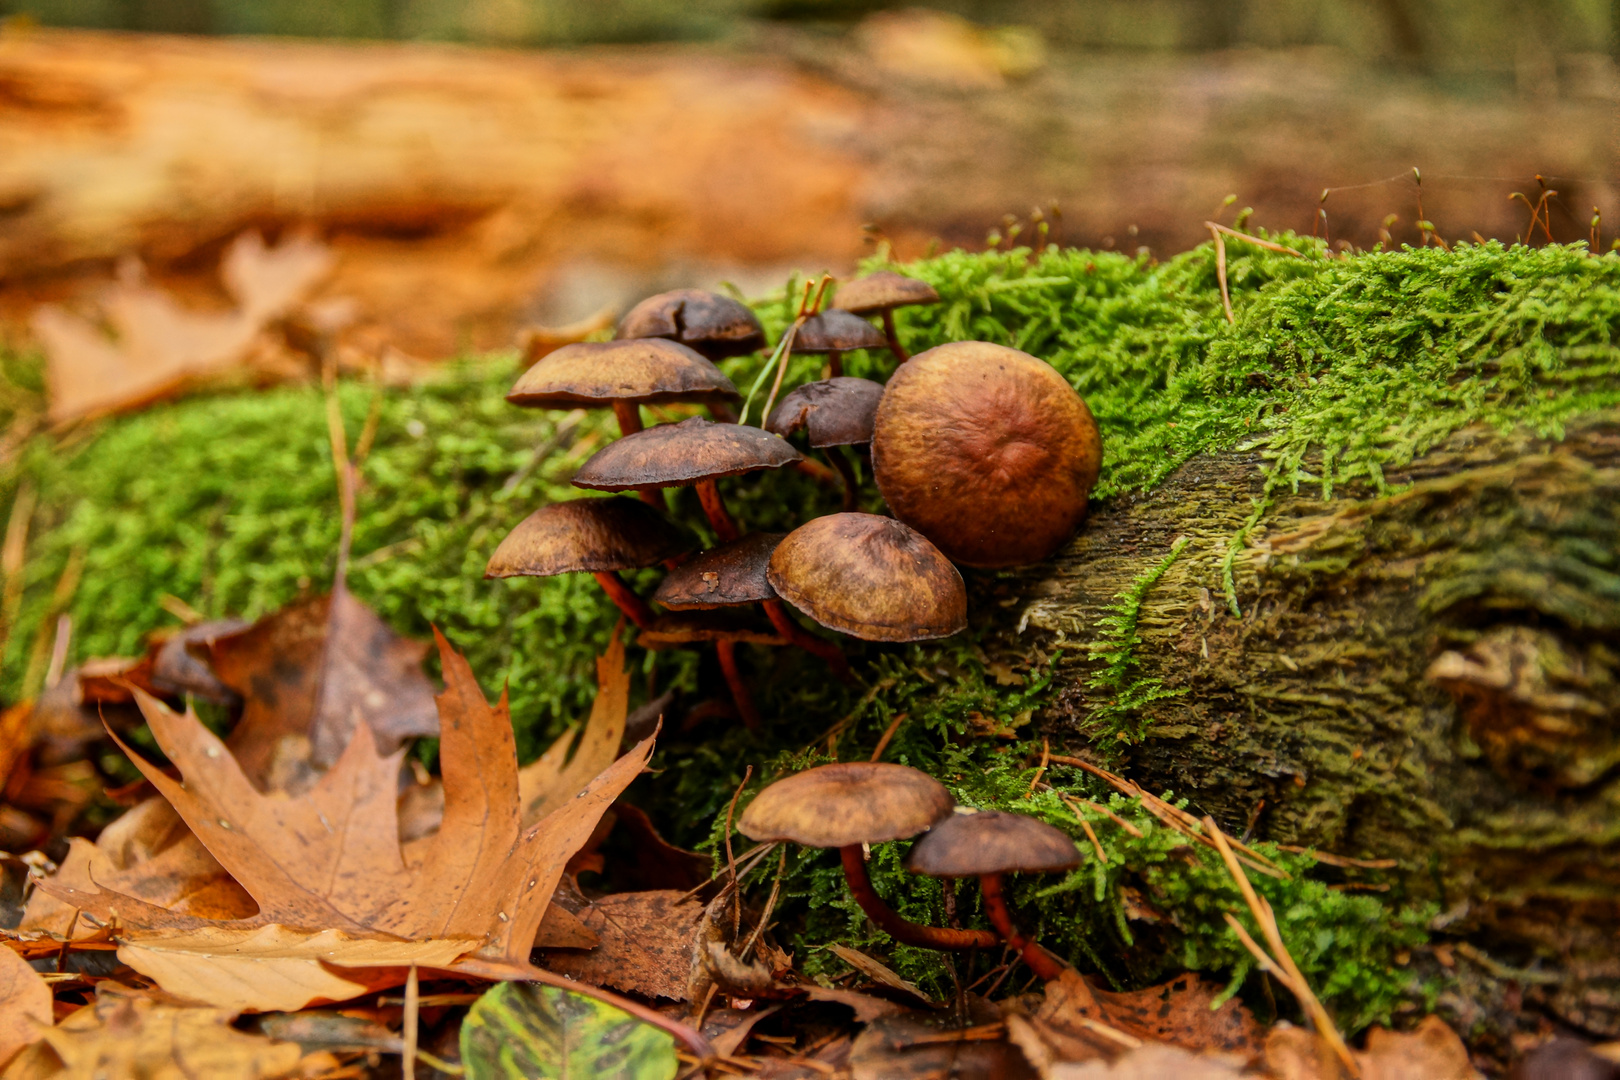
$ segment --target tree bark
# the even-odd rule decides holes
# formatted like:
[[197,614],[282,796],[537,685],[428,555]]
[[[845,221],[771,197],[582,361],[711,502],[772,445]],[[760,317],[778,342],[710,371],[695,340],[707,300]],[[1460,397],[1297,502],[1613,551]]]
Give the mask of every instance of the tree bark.
[[1598,1036],[1620,1035],[1620,586],[1620,415],[1609,413],[1572,424],[1561,442],[1470,429],[1394,476],[1399,492],[1341,491],[1330,501],[1292,493],[1272,501],[1230,559],[1240,616],[1231,614],[1223,585],[1223,562],[1263,497],[1262,457],[1253,452],[1196,458],[1151,493],[1122,497],[1100,508],[1060,558],[1014,575],[976,580],[977,610],[998,612],[988,648],[1040,659],[1062,641],[1055,696],[1039,718],[1047,733],[1083,753],[1112,690],[1091,685],[1101,666],[1084,648],[1104,638],[1098,623],[1121,593],[1162,562],[1181,537],[1188,543],[1144,597],[1134,675],[1159,679],[1175,696],[1145,705],[1146,740],[1126,750],[1121,770],[1153,791],[1172,790],[1237,835],[1255,819],[1257,837],[1358,857],[1398,859],[1401,888],[1439,901],[1444,932],[1464,937],[1475,1006],[1533,1005]]

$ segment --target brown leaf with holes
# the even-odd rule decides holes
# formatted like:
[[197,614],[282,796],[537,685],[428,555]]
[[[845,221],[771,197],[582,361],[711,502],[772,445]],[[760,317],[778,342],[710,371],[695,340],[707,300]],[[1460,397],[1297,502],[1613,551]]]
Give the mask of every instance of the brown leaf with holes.
[[692,976],[694,940],[703,916],[703,905],[672,889],[614,894],[599,898],[577,912],[584,925],[598,937],[598,945],[589,951],[547,950],[541,966],[579,981],[656,998],[684,1001],[689,999],[689,984]]

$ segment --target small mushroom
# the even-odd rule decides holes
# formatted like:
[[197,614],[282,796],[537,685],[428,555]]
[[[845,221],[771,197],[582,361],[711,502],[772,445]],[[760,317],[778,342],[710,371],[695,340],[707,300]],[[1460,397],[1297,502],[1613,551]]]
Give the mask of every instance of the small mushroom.
[[612,407],[624,436],[642,431],[640,405],[686,402],[714,405],[739,398],[736,388],[706,357],[678,342],[654,338],[569,344],[547,354],[524,372],[505,399],[515,405],[541,408]]
[[637,627],[645,630],[655,619],[650,607],[618,576],[618,571],[645,568],[692,551],[697,545],[691,535],[643,503],[623,498],[599,499],[587,498],[545,505],[518,524],[499,545],[487,564],[485,577],[550,576],[578,572],[592,573],[612,601]]
[[866,869],[863,845],[913,837],[951,816],[954,799],[938,781],[911,767],[887,763],[855,762],[818,766],[776,782],[763,789],[738,818],[737,828],[755,841],[786,841],[817,848],[837,848],[851,894],[877,926],[901,943],[936,949],[963,950],[997,945],[997,936],[986,931],[923,926],[904,919],[887,906],[874,889]]
[[1082,856],[1073,841],[1061,831],[1031,817],[995,811],[956,814],[937,825],[909,851],[904,865],[912,872],[938,878],[978,877],[988,916],[1009,946],[1020,951],[1029,968],[1046,981],[1060,977],[1062,964],[1017,929],[1010,916],[1003,889],[1002,875],[1011,872],[1056,872],[1078,867]]
[[703,290],[681,289],[655,295],[638,303],[620,322],[616,335],[619,339],[663,338],[679,341],[714,361],[757,351],[766,344],[763,328],[754,312],[745,305],[729,297]]
[[876,413],[872,445],[873,471],[879,489],[895,516],[920,531],[956,563],[980,567],[1004,567],[1041,561],[1056,552],[1081,524],[1100,469],[1102,446],[1096,422],[1083,400],[1050,364],[1017,350],[984,342],[956,342],[925,351],[900,368],[888,383]]
[[883,386],[870,380],[842,376],[799,386],[783,398],[767,419],[765,429],[786,438],[803,427],[812,448],[822,449],[839,472],[844,484],[844,511],[855,509],[857,486],[852,465],[842,447],[867,445],[871,441],[876,410],[883,393]]
[[904,642],[947,637],[966,628],[966,589],[959,572],[925,537],[903,523],[882,516],[859,513],[842,513],[816,518],[788,535],[772,553],[767,578],[780,596],[820,625],[865,640]]
[[894,309],[903,306],[938,302],[940,296],[927,283],[889,271],[879,271],[840,285],[832,307],[863,316],[881,314],[885,333],[893,355],[903,364],[910,356],[899,343],[893,316]]
[[842,375],[841,354],[846,351],[886,347],[886,339],[867,321],[850,312],[837,309],[830,309],[806,318],[797,331],[791,345],[793,353],[828,355],[829,377],[836,378]]

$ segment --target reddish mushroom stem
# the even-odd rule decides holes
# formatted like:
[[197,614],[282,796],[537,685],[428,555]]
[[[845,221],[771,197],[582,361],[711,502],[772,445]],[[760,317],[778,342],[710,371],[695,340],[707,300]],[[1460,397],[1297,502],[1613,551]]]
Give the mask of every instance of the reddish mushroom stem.
[[646,630],[653,621],[655,617],[647,602],[630,588],[614,571],[600,571],[593,574],[598,583],[621,612],[635,625],[640,629]]
[[[614,400],[612,407],[620,429],[621,438],[638,433],[644,429],[640,413],[640,407],[636,402],[621,400]],[[637,493],[642,502],[661,510],[665,509],[661,495],[655,490],[642,490]]]
[[699,480],[695,485],[704,511],[716,533],[718,542],[722,544],[732,542],[740,537],[740,531],[727,510],[714,479]]
[[885,308],[882,312],[882,320],[889,347],[898,362],[903,363],[910,359],[910,355],[900,343],[895,325],[892,308]]
[[832,350],[827,353],[829,378],[834,378],[842,376],[843,372],[842,365],[842,353],[838,350]]
[[839,474],[843,485],[843,511],[851,512],[857,509],[857,480],[854,474],[853,467],[842,447],[833,446],[826,448],[825,453]]
[[761,723],[759,715],[737,665],[735,653],[735,643],[727,640],[716,641],[716,651],[721,668],[745,726],[751,731],[758,730]]
[[876,892],[867,873],[862,846],[858,844],[840,848],[841,860],[850,892],[862,909],[879,928],[901,943],[939,950],[964,951],[979,948],[991,948],[999,944],[999,937],[990,931],[933,927],[913,923],[901,917],[886,905]]
[[841,649],[833,643],[807,632],[789,616],[779,599],[771,599],[762,604],[773,626],[792,644],[822,659],[842,681],[850,678],[849,664]]
[[1060,977],[1064,966],[1035,942],[1021,934],[1013,923],[1006,903],[1000,873],[980,877],[980,886],[989,918],[1008,945],[1020,952],[1025,962],[1034,973],[1044,981],[1051,981]]

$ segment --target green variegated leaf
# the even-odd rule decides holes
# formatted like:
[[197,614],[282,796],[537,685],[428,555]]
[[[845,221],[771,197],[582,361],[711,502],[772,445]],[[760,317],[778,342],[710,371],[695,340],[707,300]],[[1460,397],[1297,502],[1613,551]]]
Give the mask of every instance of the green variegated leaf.
[[548,1080],[672,1080],[678,1067],[672,1036],[610,1005],[556,988],[532,983],[503,983],[488,991],[472,1007],[461,1028],[461,1053],[468,1080],[506,1080],[510,1078],[544,1078]]

